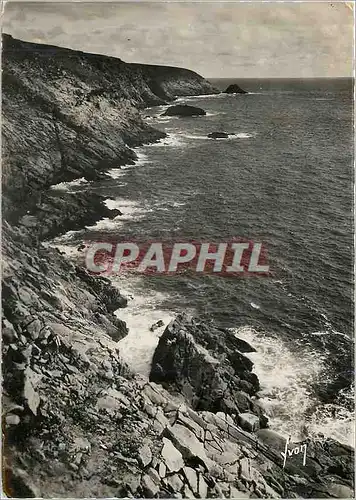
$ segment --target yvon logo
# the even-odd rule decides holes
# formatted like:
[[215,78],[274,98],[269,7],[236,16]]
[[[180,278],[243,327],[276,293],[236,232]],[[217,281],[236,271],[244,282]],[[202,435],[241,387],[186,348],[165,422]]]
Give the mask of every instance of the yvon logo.
[[287,448],[290,442],[290,437],[288,437],[285,444],[285,448],[284,452],[280,452],[283,458],[283,468],[285,467],[287,458],[291,458],[294,454],[295,455],[303,454],[303,466],[307,465],[306,464],[306,462],[307,444],[302,444],[295,446],[291,449]]
[[241,241],[233,241],[217,243],[201,242],[150,242],[146,243],[128,242],[113,243],[109,242],[97,242],[87,245],[86,258],[86,266],[89,271],[96,274],[119,274],[126,270],[133,270],[138,273],[169,275],[187,272],[195,274],[216,274],[224,276],[269,275],[270,271],[267,261],[266,249],[261,242]]

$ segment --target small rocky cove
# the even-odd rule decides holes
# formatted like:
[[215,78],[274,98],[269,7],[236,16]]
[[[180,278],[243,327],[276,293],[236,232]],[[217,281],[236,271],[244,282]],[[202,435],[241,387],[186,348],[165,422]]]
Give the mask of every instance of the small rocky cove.
[[[353,498],[353,449],[330,439],[307,440],[306,465],[301,454],[294,454],[284,462],[285,439],[268,427],[268,420],[258,400],[259,382],[248,355],[255,348],[230,332],[186,315],[179,315],[165,328],[153,357],[149,380],[134,373],[120,356],[119,341],[127,335],[127,325],[113,313],[126,305],[126,300],[107,278],[90,276],[85,269],[45,243],[48,239],[92,223],[103,217],[115,218],[119,213],[106,207],[103,198],[89,190],[75,195],[50,189],[54,184],[84,177],[88,182],[105,176],[108,169],[132,162],[137,157],[132,147],[160,140],[165,134],[154,129],[142,120],[141,111],[147,106],[169,104],[177,96],[210,94],[219,92],[195,72],[177,68],[129,64],[117,59],[20,41],[4,35],[3,44],[3,285],[2,293],[3,371],[4,487],[9,497],[230,498]],[[290,451],[299,444],[289,443]]]

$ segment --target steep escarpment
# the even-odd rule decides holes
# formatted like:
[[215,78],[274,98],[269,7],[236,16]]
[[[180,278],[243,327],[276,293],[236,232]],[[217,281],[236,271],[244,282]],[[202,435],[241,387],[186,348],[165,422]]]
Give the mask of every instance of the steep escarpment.
[[217,92],[208,82],[194,72],[185,69],[125,63],[119,59],[57,47],[20,41],[4,34],[3,39],[2,110],[3,116],[2,138],[3,142],[3,210],[6,216],[12,218],[37,205],[39,193],[53,184],[81,177],[91,180],[98,178],[104,170],[135,160],[136,156],[131,147],[161,139],[165,134],[150,127],[142,120],[139,109],[146,106],[163,104],[174,99],[176,95],[188,95]]
[[3,427],[4,483],[7,494],[13,497],[66,497],[213,498],[352,497],[352,450],[330,440],[308,443],[308,461],[305,467],[298,455],[289,460],[284,469],[281,455],[286,441],[268,429],[257,430],[266,425],[257,395],[259,384],[246,353],[252,348],[224,331],[185,316],[179,317],[166,328],[154,358],[151,381],[141,378],[130,371],[120,356],[120,341],[127,333],[127,326],[113,313],[126,305],[126,300],[107,279],[92,276],[41,240],[95,221],[99,216],[113,217],[121,215],[104,207],[100,196],[91,193],[67,194],[51,189],[52,184],[81,177],[93,181],[110,167],[133,161],[135,156],[132,146],[162,138],[162,133],[151,128],[141,119],[140,108],[170,100],[175,96],[215,91],[195,73],[181,69],[127,64],[116,59],[19,41],[5,36],[3,62],[3,191],[4,196],[2,325],[3,329]]

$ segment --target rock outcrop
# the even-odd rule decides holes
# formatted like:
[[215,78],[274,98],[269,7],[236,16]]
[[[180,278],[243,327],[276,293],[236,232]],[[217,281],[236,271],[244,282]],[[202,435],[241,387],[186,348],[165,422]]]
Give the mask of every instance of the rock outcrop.
[[252,371],[253,363],[239,351],[240,342],[230,331],[217,329],[210,325],[201,324],[199,320],[191,319],[184,315],[179,315],[173,323],[169,324],[160,338],[158,345],[153,357],[150,380],[162,384],[166,389],[177,391],[185,396],[187,402],[194,409],[215,412],[223,412],[232,416],[234,421],[238,421],[238,414],[243,413],[251,413],[258,416],[260,428],[266,426],[267,420],[254,397],[259,389],[259,382],[257,377]]
[[229,134],[224,132],[211,132],[213,133],[209,133],[208,136],[210,138],[216,139],[221,138],[228,138],[229,136]]
[[247,94],[248,92],[244,90],[236,84],[232,84],[228,86],[224,92],[224,93],[231,94]]
[[[117,347],[103,327],[92,318],[83,315],[84,305],[68,314],[70,294],[57,315],[43,330],[35,319],[29,324],[6,318],[5,379],[13,382],[6,387],[3,406],[6,432],[5,488],[8,495],[18,497],[69,497],[218,498],[292,498],[298,496],[314,498],[344,498],[352,496],[352,451],[331,440],[308,444],[307,463],[304,467],[299,457],[289,458],[284,469],[281,453],[284,449],[283,438],[266,429],[255,433],[247,432],[226,413],[192,409],[179,392],[169,393],[162,386],[133,375],[121,360]],[[39,321],[54,313],[54,306],[47,305],[42,319],[38,310]],[[39,291],[33,291],[32,307],[39,299]],[[39,265],[36,254],[32,253],[34,269]],[[183,329],[185,319],[179,318],[179,325]],[[44,281],[54,279],[51,273]],[[54,331],[47,334],[49,325]],[[54,264],[49,257],[49,267]],[[66,326],[62,322],[64,317],[67,321]]]
[[178,116],[183,117],[198,116],[202,116],[206,115],[206,111],[201,108],[187,105],[176,105],[168,108],[162,115],[163,116]]

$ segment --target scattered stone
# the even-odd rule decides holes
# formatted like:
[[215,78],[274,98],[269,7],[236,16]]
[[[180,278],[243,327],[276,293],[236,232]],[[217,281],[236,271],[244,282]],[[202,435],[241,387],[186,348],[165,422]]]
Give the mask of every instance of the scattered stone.
[[9,413],[11,414],[6,415],[6,424],[9,425],[18,425],[20,422],[20,417],[17,415],[13,414]]
[[167,467],[170,472],[176,472],[180,470],[184,465],[184,461],[182,455],[172,443],[169,439],[163,437],[163,447],[161,453],[163,459]]
[[144,468],[145,467],[151,463],[152,459],[152,453],[150,447],[146,444],[140,448],[138,453],[139,459],[139,460]]
[[189,467],[185,467],[184,466],[183,471],[190,488],[194,494],[198,494],[198,479],[197,472],[193,469]]
[[229,497],[235,499],[239,499],[250,498],[250,494],[242,491],[240,491],[232,485],[230,485],[230,493]]
[[238,415],[238,420],[240,425],[243,429],[248,431],[251,432],[255,432],[259,430],[260,426],[260,418],[255,415],[251,413],[242,413]]
[[27,330],[33,340],[36,340],[39,336],[42,326],[42,322],[37,318],[36,318],[27,325]]
[[37,412],[40,402],[40,398],[34,387],[36,387],[39,380],[39,376],[29,367],[24,371],[24,387],[23,394],[28,406],[33,414],[37,416]]
[[154,332],[156,329],[161,327],[164,326],[164,322],[161,320],[159,320],[151,326],[150,329],[151,332]]
[[191,490],[188,485],[185,485],[183,491],[183,498],[187,498],[192,499],[196,498],[192,491]]
[[334,483],[329,483],[327,487],[323,490],[328,493],[328,495],[333,497],[336,498],[344,498],[342,499],[350,498],[348,499],[354,498],[355,493],[353,489],[346,486],[342,484]]
[[167,434],[177,448],[182,454],[186,458],[199,458],[204,464],[208,464],[208,459],[205,452],[204,448],[201,442],[197,438],[194,433],[182,425],[176,424],[172,427],[166,428]]
[[167,469],[165,464],[162,462],[159,463],[159,467],[158,471],[161,478],[164,478],[166,475],[166,469]]
[[198,492],[199,498],[205,498],[207,497],[208,487],[206,482],[202,474],[199,474],[198,479]]
[[160,488],[159,487],[152,479],[148,474],[145,474],[142,479],[141,483],[145,493],[146,494],[148,498],[153,498],[158,492]]
[[181,478],[178,474],[174,474],[169,476],[168,477],[166,480],[168,485],[170,486],[172,491],[175,492],[180,492],[184,484]]
[[75,451],[88,452],[90,452],[91,449],[91,445],[87,438],[77,437],[73,440],[73,447]]
[[179,412],[178,417],[179,423],[180,421],[183,425],[191,430],[199,440],[204,440],[204,429],[192,419],[185,416],[185,414],[180,411]]
[[82,460],[83,456],[84,455],[80,452],[76,454],[74,461],[74,463],[78,465],[79,466]]
[[150,467],[147,472],[150,476],[153,481],[158,485],[160,484],[161,480],[160,476],[156,470],[154,468]]
[[2,331],[1,329],[3,341],[6,341],[6,343],[11,344],[11,343],[16,341],[17,335],[17,334],[12,324],[5,318],[3,318],[2,321]]
[[67,365],[66,368],[72,373],[79,373],[79,371],[75,366],[71,365]]

